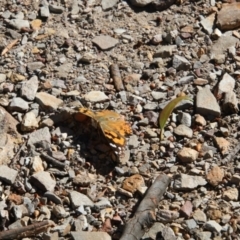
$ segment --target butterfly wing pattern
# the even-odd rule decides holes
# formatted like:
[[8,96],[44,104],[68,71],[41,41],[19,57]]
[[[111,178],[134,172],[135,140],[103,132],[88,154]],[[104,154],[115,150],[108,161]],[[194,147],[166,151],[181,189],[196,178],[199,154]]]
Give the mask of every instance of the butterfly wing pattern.
[[129,123],[125,121],[123,116],[113,111],[107,110],[100,111],[98,112],[94,112],[86,108],[80,108],[78,112],[84,116],[81,116],[78,113],[76,120],[79,120],[80,116],[82,119],[85,116],[90,117],[94,126],[100,129],[105,137],[109,143],[110,146],[113,150],[116,155],[120,155],[123,154],[126,144],[126,136],[128,136],[132,134],[132,130],[130,125]]

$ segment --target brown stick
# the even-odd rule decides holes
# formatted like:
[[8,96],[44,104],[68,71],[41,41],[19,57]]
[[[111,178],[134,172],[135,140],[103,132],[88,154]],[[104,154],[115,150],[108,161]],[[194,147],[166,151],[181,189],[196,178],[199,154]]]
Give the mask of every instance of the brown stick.
[[22,228],[13,229],[1,232],[0,233],[0,239],[3,240],[15,239],[19,239],[27,237],[31,237],[35,236],[40,233],[46,231],[48,227],[50,227],[54,226],[54,222],[50,220],[47,220],[45,221],[34,223],[28,226],[20,227]]
[[20,39],[16,39],[13,41],[4,48],[1,54],[2,56],[6,54],[8,51],[12,49],[14,45],[16,45],[19,40]]
[[155,212],[155,208],[156,208],[171,180],[168,176],[163,174],[158,176],[155,181],[152,185],[148,190],[144,198],[141,202],[133,218],[129,220],[120,239],[121,240],[138,240],[142,238],[147,229],[151,227],[156,219]]
[[117,91],[125,90],[124,89],[124,88],[120,73],[119,68],[117,64],[112,64],[110,67],[110,73],[113,80],[114,85]]

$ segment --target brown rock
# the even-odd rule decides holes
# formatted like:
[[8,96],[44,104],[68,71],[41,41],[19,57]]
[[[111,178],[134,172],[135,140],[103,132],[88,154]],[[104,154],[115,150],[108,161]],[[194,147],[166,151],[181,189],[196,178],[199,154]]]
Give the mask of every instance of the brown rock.
[[8,196],[8,200],[11,201],[17,205],[19,205],[23,203],[23,201],[22,196],[12,193]]
[[182,214],[186,217],[190,217],[192,213],[193,206],[191,202],[190,201],[186,201],[180,210],[181,214]]
[[224,170],[217,166],[214,166],[208,173],[206,179],[207,177],[207,180],[211,185],[216,186],[221,182],[222,182],[222,180],[224,176]]
[[223,197],[226,201],[237,201],[238,199],[239,193],[237,188],[231,188],[229,189],[225,191],[224,190]]
[[136,174],[126,179],[125,180],[123,183],[122,187],[123,189],[132,193],[135,193],[138,189],[139,188],[145,185],[144,180],[142,176],[138,174]]
[[221,30],[231,30],[236,28],[240,26],[240,3],[238,2],[229,4],[224,4],[223,3],[222,8],[218,14],[217,19],[217,24]]
[[230,142],[225,139],[226,138],[220,137],[216,137],[215,138],[214,137],[215,143],[220,151],[222,155],[224,155],[228,153],[228,149],[230,145]]
[[222,212],[220,210],[216,209],[211,209],[208,211],[207,212],[208,217],[212,220],[217,220],[221,218],[222,216]]
[[180,160],[185,163],[194,162],[196,160],[198,156],[198,152],[196,150],[189,148],[185,147],[179,151],[177,155]]

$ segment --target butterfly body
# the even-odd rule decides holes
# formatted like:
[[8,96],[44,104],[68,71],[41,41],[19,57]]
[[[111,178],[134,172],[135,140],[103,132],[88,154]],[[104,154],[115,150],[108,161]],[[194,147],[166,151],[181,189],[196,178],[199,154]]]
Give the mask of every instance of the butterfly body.
[[105,110],[97,112],[92,111],[86,108],[80,108],[76,114],[75,117],[76,120],[81,121],[85,120],[87,117],[91,118],[92,124],[95,127],[100,129],[112,148],[113,148],[116,153],[121,152],[121,150],[125,147],[126,143],[126,136],[127,136],[133,133],[131,127],[128,122],[125,121],[123,116],[113,111],[107,110]]

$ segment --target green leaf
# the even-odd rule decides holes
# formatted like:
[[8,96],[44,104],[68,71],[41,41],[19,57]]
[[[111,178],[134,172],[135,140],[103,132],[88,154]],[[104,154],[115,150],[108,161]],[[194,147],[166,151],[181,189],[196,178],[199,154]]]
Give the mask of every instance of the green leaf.
[[161,141],[164,137],[163,135],[164,131],[164,128],[168,119],[171,114],[173,110],[178,104],[180,101],[185,100],[191,100],[191,98],[187,96],[180,96],[182,97],[178,97],[169,102],[160,113],[159,118],[159,123],[161,131],[160,139]]

